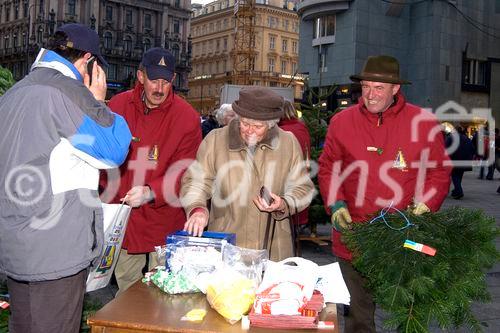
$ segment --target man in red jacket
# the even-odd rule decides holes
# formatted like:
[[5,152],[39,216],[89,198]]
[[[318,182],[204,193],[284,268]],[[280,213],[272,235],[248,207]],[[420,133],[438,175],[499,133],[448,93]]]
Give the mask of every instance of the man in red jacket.
[[323,152],[319,160],[319,186],[326,208],[332,215],[331,219],[334,227],[332,234],[333,252],[339,259],[342,271],[351,295],[351,302],[349,314],[346,318],[346,332],[375,332],[374,316],[375,306],[368,290],[364,289],[364,280],[350,263],[352,255],[341,240],[341,232],[352,223],[363,223],[373,214],[385,207],[391,206],[403,210],[408,207],[417,215],[439,209],[448,192],[450,181],[449,159],[446,153],[439,123],[431,113],[407,102],[400,90],[400,85],[410,83],[399,78],[399,63],[395,58],[383,55],[368,58],[361,74],[351,76],[351,80],[361,83],[362,93],[359,103],[335,115],[330,122]]
[[[109,103],[111,109],[125,118],[133,135],[130,151],[126,161],[120,169],[120,177],[114,202],[124,201],[133,207],[115,272],[120,292],[125,290],[142,277],[142,270],[145,266],[147,253],[149,256],[149,269],[158,264],[154,247],[165,244],[166,235],[174,231],[182,230],[186,220],[184,212],[178,200],[181,176],[189,164],[194,159],[201,140],[201,133],[198,113],[184,100],[173,92],[175,57],[164,48],[153,48],[144,53],[137,75],[138,82],[134,89],[114,96]],[[108,179],[108,191],[113,193],[112,181]]]

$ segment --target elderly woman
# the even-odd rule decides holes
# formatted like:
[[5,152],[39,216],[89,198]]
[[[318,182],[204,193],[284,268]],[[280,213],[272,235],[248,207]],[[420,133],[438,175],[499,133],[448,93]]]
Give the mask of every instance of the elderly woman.
[[[228,126],[212,131],[203,141],[197,153],[197,159],[182,178],[181,201],[188,217],[184,229],[199,237],[207,225],[210,231],[235,233],[238,246],[255,249],[268,248],[272,260],[279,260],[294,255],[289,216],[299,212],[309,205],[315,191],[306,169],[300,145],[294,136],[276,126],[283,114],[283,98],[266,87],[251,87],[240,90],[239,99],[231,105],[238,116]],[[260,194],[263,185],[268,189],[271,200],[267,201]],[[210,212],[206,204],[211,199]]]
[[236,113],[233,111],[232,106],[231,104],[222,104],[218,110],[216,112],[215,116],[218,123],[221,127],[228,125],[231,120],[236,117]]

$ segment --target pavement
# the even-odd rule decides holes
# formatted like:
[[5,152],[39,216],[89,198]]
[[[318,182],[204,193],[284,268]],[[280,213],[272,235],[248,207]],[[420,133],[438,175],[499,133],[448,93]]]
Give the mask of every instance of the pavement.
[[[457,206],[472,208],[480,208],[484,210],[486,214],[495,218],[500,228],[500,195],[495,192],[500,183],[497,173],[495,180],[477,180],[478,172],[476,171],[465,173],[463,181],[464,195],[463,199],[457,200],[448,197],[442,206],[446,208]],[[481,322],[484,332],[489,333],[500,332],[500,263],[497,263],[487,274],[487,283],[491,298],[491,302],[485,304],[481,303],[473,304],[472,309],[477,319]],[[336,261],[336,257],[331,254],[330,250],[330,246],[320,246],[312,242],[305,241],[302,245],[302,257],[313,261],[320,265],[328,264]],[[117,289],[116,285],[111,284],[107,287],[86,295],[90,299],[105,304],[113,299]],[[383,311],[377,308],[376,317],[377,332],[394,332],[383,329],[383,320],[386,316]],[[340,332],[344,331],[343,305],[339,305],[338,308]],[[326,225],[318,225],[318,235],[328,235],[330,231],[330,226]],[[470,330],[463,328],[455,330],[449,330],[445,332],[454,332],[463,333],[470,332]],[[432,327],[430,332],[444,332],[437,327]],[[496,243],[497,249],[500,249],[500,239],[496,239]]]

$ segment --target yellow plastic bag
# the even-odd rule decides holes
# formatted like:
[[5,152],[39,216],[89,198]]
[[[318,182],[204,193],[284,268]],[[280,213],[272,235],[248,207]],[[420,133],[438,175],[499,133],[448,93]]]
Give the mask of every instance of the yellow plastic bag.
[[219,271],[213,276],[207,287],[207,299],[210,305],[229,322],[233,324],[240,320],[242,316],[248,313],[253,304],[255,297],[255,290],[256,288],[255,281],[247,278],[240,274],[226,271]]

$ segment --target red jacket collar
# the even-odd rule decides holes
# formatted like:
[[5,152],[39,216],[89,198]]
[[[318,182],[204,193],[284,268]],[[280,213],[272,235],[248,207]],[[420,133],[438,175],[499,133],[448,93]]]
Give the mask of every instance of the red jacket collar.
[[[143,84],[142,84],[138,82],[137,83],[134,88],[133,95],[133,103],[134,103],[136,107],[134,108],[139,112],[144,113],[144,110],[147,108],[143,100],[143,96],[144,88]],[[170,90],[169,94],[165,100],[159,107],[153,109],[152,108],[150,112],[162,111],[167,111],[172,103],[174,99],[174,95],[173,90]]]

